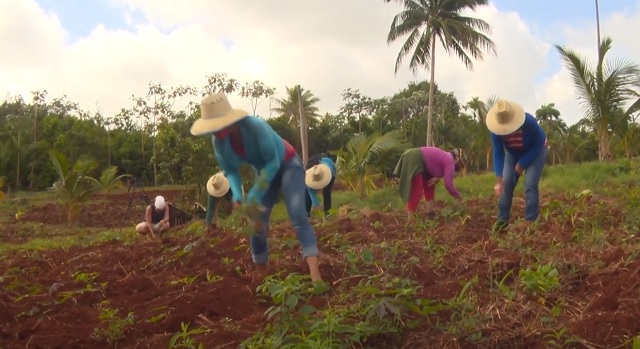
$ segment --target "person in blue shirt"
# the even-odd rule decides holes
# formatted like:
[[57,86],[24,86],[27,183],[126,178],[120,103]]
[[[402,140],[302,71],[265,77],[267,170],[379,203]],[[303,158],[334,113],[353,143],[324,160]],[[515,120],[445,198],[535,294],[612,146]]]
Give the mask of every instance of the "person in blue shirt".
[[310,160],[307,166],[306,177],[305,181],[307,186],[306,207],[307,214],[310,218],[312,208],[320,208],[320,202],[316,193],[321,189],[323,193],[324,215],[328,215],[332,205],[332,189],[335,182],[337,172],[335,164],[331,158],[326,154],[322,153],[319,157]]
[[[245,207],[247,213],[254,222],[256,233],[249,238],[252,258],[261,277],[268,273],[267,265],[269,255],[267,239],[270,213],[278,197],[278,192],[282,190],[287,211],[302,248],[302,257],[307,263],[312,281],[321,281],[318,256],[317,238],[304,209],[306,191],[304,167],[294,148],[273,130],[265,120],[249,115],[246,111],[232,108],[224,93],[215,93],[204,97],[201,102],[201,117],[194,122],[190,130],[193,135],[212,134],[212,141],[216,159],[225,176],[229,181],[234,208]],[[238,169],[245,164],[250,164],[255,170],[256,175],[255,182],[245,196],[242,190],[242,182]]]
[[[218,211],[223,204],[231,202],[233,197],[228,179],[225,177],[223,172],[218,172],[209,179],[206,186],[208,195],[205,223],[206,221],[206,233],[213,233],[218,226]],[[232,210],[232,206],[228,204],[225,214],[229,215]]]
[[500,99],[489,111],[486,118],[486,124],[491,134],[493,150],[494,170],[497,180],[494,188],[496,195],[500,197],[498,220],[495,227],[499,231],[508,225],[511,211],[514,190],[519,178],[526,170],[525,183],[524,181],[526,205],[524,218],[528,222],[534,222],[539,216],[539,183],[545,163],[547,154],[547,141],[545,132],[531,114],[525,112],[523,108],[516,103]]

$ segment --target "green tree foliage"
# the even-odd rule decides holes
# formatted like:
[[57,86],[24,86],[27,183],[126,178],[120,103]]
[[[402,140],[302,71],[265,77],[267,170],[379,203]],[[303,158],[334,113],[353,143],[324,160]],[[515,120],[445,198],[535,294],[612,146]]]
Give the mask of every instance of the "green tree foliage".
[[373,190],[377,189],[376,181],[384,176],[383,169],[385,164],[389,166],[389,160],[393,161],[397,155],[398,151],[403,148],[401,132],[395,131],[379,135],[375,133],[368,136],[361,134],[356,135],[348,141],[344,148],[336,152],[337,158],[336,167],[340,174],[341,180],[345,183],[362,198],[367,197]]
[[[239,108],[255,108],[268,99],[273,102],[273,116],[266,121],[285,139],[300,150],[298,122],[297,93],[294,86],[279,96],[270,94],[276,90],[261,82],[242,83],[224,74],[216,74],[207,77],[206,84],[200,89],[184,86],[174,88],[150,83],[152,93],[143,97],[131,96],[132,104],[111,115],[106,115],[99,108],[94,112],[82,110],[64,96],[52,99],[45,91],[35,91],[29,101],[19,97],[10,97],[0,104],[0,177],[4,178],[3,192],[7,193],[17,190],[44,190],[62,178],[59,169],[76,167],[87,161],[94,164],[81,173],[84,177],[100,178],[102,173],[106,176],[100,188],[113,188],[131,175],[144,185],[181,184],[193,185],[193,200],[203,201],[206,182],[211,175],[219,170],[214,156],[211,137],[195,137],[190,134],[190,125],[200,116],[199,99],[202,94],[221,91],[244,98],[247,107],[241,104]],[[440,90],[436,84],[420,81],[409,83],[405,88],[390,96],[371,97],[356,89],[347,88],[342,92],[343,102],[335,113],[319,112],[317,97],[303,88],[304,107],[308,116],[308,148],[311,156],[323,152],[340,153],[342,170],[338,177],[339,181],[351,182],[361,195],[366,195],[375,179],[390,175],[403,149],[425,145],[427,135],[425,131],[428,115],[425,107],[429,102],[427,91],[433,89],[433,143],[444,149],[459,147],[467,151],[467,171],[480,172],[491,170],[491,143],[484,119],[495,98],[459,101],[453,93]],[[564,114],[550,101],[537,110],[528,112],[536,115],[548,136],[550,147],[549,164],[590,161],[598,158],[598,135],[591,112],[577,124],[569,125],[563,120]],[[640,148],[640,128],[635,120],[639,84],[627,84],[629,98],[626,109],[607,128],[611,146],[610,151],[614,156],[636,156]],[[77,190],[73,195],[81,198],[90,180],[85,178],[80,186],[70,186],[78,181],[59,182],[60,189]],[[67,166],[53,166],[49,149],[55,149],[65,154]],[[254,182],[254,170],[250,167],[242,167],[245,190]],[[376,152],[392,143],[388,135],[401,144],[374,161]]]
[[[611,48],[612,38],[604,38],[600,44],[598,59],[595,67],[590,68],[585,59],[572,50],[556,44],[556,46],[572,76],[579,99],[582,103],[585,115],[585,120],[589,126],[597,135],[599,160],[603,161],[612,157],[610,150],[611,136],[611,130],[626,124],[630,115],[638,110],[640,103],[638,99],[638,93],[633,89],[638,87],[640,80],[640,66],[629,61],[621,59],[607,62],[605,58]],[[625,106],[635,98],[637,100],[629,107]]]

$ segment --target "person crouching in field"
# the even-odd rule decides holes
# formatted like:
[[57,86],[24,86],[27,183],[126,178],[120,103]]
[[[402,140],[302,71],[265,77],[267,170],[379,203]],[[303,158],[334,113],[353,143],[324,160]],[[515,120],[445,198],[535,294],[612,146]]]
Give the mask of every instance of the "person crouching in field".
[[207,183],[208,200],[207,205],[205,223],[206,221],[206,233],[212,233],[218,226],[218,211],[224,202],[229,202],[228,210],[225,212],[228,216],[232,212],[232,208],[231,204],[232,200],[232,192],[230,189],[230,185],[229,180],[225,177],[223,172],[219,172],[210,177]]
[[152,239],[156,239],[156,233],[160,234],[170,228],[169,217],[169,206],[167,205],[163,196],[157,196],[153,205],[146,206],[145,221],[140,223],[136,226],[136,232],[142,235],[149,233],[149,235]]
[[500,99],[489,111],[486,118],[486,124],[491,134],[493,148],[494,170],[497,181],[494,187],[496,195],[500,197],[498,220],[495,226],[495,230],[500,230],[506,227],[509,221],[514,190],[520,176],[526,171],[524,186],[526,203],[525,214],[525,221],[532,222],[538,218],[539,210],[539,183],[547,156],[547,140],[545,132],[532,115],[525,112],[521,106],[513,102]]
[[[288,214],[302,248],[302,256],[309,268],[312,281],[321,281],[318,256],[317,238],[306,214],[304,206],[306,191],[304,167],[294,148],[273,130],[265,120],[250,115],[245,111],[232,108],[224,92],[205,96],[201,102],[201,117],[193,123],[190,131],[194,135],[212,134],[212,139],[215,155],[219,165],[230,183],[234,208],[244,207],[254,221],[256,232],[250,238],[252,258],[259,273],[266,276],[269,253],[267,241],[267,233],[269,229],[269,218],[273,207],[278,197],[278,192],[282,189]],[[238,169],[248,162],[256,171],[256,181],[245,197],[241,189],[242,182]]]
[[308,217],[310,217],[312,208],[320,208],[320,203],[317,196],[317,191],[322,190],[324,211],[325,216],[327,216],[332,206],[332,189],[335,182],[337,172],[333,160],[324,154],[318,160],[310,162],[307,166],[305,178],[305,182],[307,186],[306,205],[306,210]]
[[398,191],[401,198],[406,204],[406,209],[409,221],[413,220],[415,212],[423,194],[426,201],[431,204],[434,199],[435,189],[435,185],[439,182],[440,178],[444,178],[445,187],[451,196],[461,201],[461,196],[454,184],[455,173],[464,168],[464,164],[462,150],[458,149],[448,152],[436,147],[421,147],[406,150],[402,155],[394,170],[393,175],[399,178]]

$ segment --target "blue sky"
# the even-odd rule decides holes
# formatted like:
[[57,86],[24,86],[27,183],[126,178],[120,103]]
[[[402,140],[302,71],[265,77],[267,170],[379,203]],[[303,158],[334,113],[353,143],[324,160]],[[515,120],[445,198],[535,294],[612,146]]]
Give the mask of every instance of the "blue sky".
[[[568,23],[576,25],[589,24],[595,21],[595,6],[593,0],[496,0],[491,2],[501,10],[516,11],[537,35],[547,38],[552,38],[558,33],[557,29],[564,23]],[[122,8],[115,6],[111,0],[36,0],[45,10],[55,12],[71,35],[71,40],[88,35],[95,26],[100,23],[109,29],[121,29],[128,28]],[[632,10],[637,6],[637,0],[599,0],[601,18],[615,11],[625,9]],[[140,16],[139,12],[134,13]]]
[[63,27],[67,30],[70,35],[69,40],[73,42],[80,38],[88,36],[98,24],[102,24],[108,29],[114,30],[130,28],[126,22],[123,9],[117,7],[109,0],[37,0],[41,7],[48,12],[54,12],[59,18]]
[[[553,44],[563,44],[562,27],[567,24],[577,27],[595,26],[596,19],[595,0],[557,0],[553,1],[545,0],[494,0],[493,4],[502,11],[516,11],[533,33],[537,36]],[[599,0],[599,9],[601,21],[614,12],[619,12],[625,8],[629,12],[637,6],[637,0]],[[558,53],[552,49],[549,59],[549,65],[538,77],[537,83],[556,71],[560,60]],[[594,41],[594,48],[598,45]]]

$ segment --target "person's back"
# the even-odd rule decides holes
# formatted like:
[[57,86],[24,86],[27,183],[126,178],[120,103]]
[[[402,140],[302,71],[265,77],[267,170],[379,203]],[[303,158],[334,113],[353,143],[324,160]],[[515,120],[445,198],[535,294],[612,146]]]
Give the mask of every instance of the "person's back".
[[437,178],[443,178],[445,173],[445,168],[455,163],[450,152],[445,151],[437,147],[427,147],[421,147],[421,151],[425,159],[427,159],[425,162],[425,166],[429,176]]
[[421,147],[421,151],[425,160],[425,167],[427,175],[430,179],[435,178],[444,178],[445,187],[450,194],[458,200],[462,197],[455,187],[454,183],[454,179],[456,172],[456,163],[457,161],[452,153],[441,149],[437,147]]
[[319,163],[322,163],[326,165],[331,169],[332,175],[334,177],[336,176],[336,172],[337,172],[336,166],[333,160],[329,157],[325,155],[320,158]]

